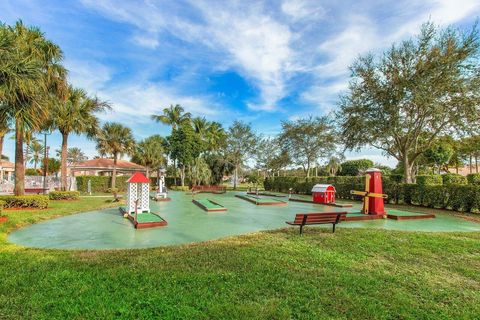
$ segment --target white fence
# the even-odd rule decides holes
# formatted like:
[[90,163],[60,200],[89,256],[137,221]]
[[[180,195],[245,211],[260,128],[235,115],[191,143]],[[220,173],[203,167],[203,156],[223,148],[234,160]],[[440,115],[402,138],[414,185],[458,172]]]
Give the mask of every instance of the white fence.
[[[44,176],[25,176],[25,185],[24,183],[25,188],[43,188],[44,184]],[[51,191],[54,190],[61,190],[61,178],[52,176],[46,176],[46,188]],[[2,183],[0,183],[0,193],[13,193],[14,187],[14,183],[12,182],[5,181]],[[75,177],[67,177],[67,190],[72,191],[77,191],[77,186]]]

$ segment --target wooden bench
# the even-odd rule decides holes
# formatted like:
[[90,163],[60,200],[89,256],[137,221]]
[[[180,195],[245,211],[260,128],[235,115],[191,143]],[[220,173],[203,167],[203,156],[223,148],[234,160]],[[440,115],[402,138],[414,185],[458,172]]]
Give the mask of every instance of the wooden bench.
[[49,189],[47,188],[25,188],[24,191],[26,193],[33,193],[39,195],[37,194],[42,194],[49,191]]
[[342,215],[344,218],[347,212],[325,212],[323,213],[299,213],[295,215],[295,220],[291,222],[287,221],[286,223],[290,225],[300,226],[300,235],[303,231],[303,227],[306,225],[327,224],[332,224],[333,228],[333,234],[335,231],[335,227],[342,219]]

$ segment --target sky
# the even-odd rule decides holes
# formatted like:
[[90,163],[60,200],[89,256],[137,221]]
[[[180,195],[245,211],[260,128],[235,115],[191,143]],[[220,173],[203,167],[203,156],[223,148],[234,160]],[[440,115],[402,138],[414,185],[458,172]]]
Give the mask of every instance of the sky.
[[[346,91],[349,79],[349,65],[360,55],[372,52],[378,54],[387,49],[394,43],[411,37],[418,33],[421,24],[430,21],[442,27],[451,25],[461,28],[471,28],[480,14],[480,0],[368,1],[285,0],[267,1],[131,0],[127,1],[107,0],[1,0],[0,5],[0,22],[11,24],[20,18],[28,25],[38,26],[48,37],[62,48],[71,83],[111,103],[113,110],[99,116],[102,122],[115,121],[130,127],[138,140],[154,134],[169,135],[170,128],[152,121],[149,115],[160,114],[169,104],[179,104],[195,116],[203,116],[212,121],[217,121],[227,127],[235,120],[240,120],[251,124],[256,131],[266,136],[273,136],[280,131],[282,121],[330,114],[335,110],[339,95]],[[346,152],[347,159],[368,158],[379,163],[395,166],[397,160],[383,156],[380,151],[366,147],[359,152]],[[71,136],[68,147],[79,147],[90,157],[96,156],[95,143],[80,136]],[[47,138],[52,150],[59,149],[61,139],[57,132]],[[14,150],[13,140],[7,139],[3,152],[13,160]]]

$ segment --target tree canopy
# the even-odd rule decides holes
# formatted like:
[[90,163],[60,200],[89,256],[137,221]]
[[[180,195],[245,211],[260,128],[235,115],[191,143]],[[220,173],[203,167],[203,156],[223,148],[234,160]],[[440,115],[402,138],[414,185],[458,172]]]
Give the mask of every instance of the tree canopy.
[[369,145],[382,150],[388,155],[403,163],[405,182],[412,182],[412,171],[415,160],[430,147],[438,136],[456,131],[460,133],[479,129],[480,101],[480,72],[478,63],[479,43],[478,31],[475,26],[470,32],[463,32],[449,28],[441,30],[429,23],[422,26],[421,33],[417,37],[394,45],[379,58],[370,54],[358,58],[351,67],[352,74],[348,92],[341,97],[338,122],[342,132],[343,142],[348,149],[358,149],[363,146]]

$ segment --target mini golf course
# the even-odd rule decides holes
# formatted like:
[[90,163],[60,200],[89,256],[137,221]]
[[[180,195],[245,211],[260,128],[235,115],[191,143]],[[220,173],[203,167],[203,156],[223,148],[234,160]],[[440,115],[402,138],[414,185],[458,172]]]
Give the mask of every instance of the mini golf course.
[[[296,213],[317,212],[348,211],[350,216],[360,216],[361,203],[355,203],[352,208],[338,208],[308,203],[292,202],[285,206],[270,206],[254,205],[235,196],[245,193],[228,192],[222,195],[209,195],[209,199],[229,209],[227,214],[199,214],[199,207],[192,202],[192,197],[181,192],[170,192],[171,202],[151,202],[151,210],[161,215],[169,224],[164,227],[139,230],[134,228],[129,220],[122,217],[117,208],[81,213],[37,223],[15,231],[8,236],[8,241],[27,247],[68,249],[103,249],[142,248],[184,244],[210,240],[249,233],[288,227],[285,222],[293,219]],[[341,228],[370,228],[407,231],[442,232],[480,231],[480,224],[442,213],[436,215],[436,219],[406,220],[380,219],[376,220],[342,222],[337,227],[337,233],[342,232]],[[409,215],[408,212],[388,209],[388,213]],[[328,228],[331,226],[308,226],[306,228]]]
[[275,206],[282,205],[287,205],[287,203],[288,202],[275,199],[247,194],[237,194],[236,197],[250,202],[256,205],[262,206],[265,205],[271,205]]
[[222,212],[227,211],[227,208],[226,208],[218,203],[209,199],[195,199],[191,201],[199,207],[208,212]]
[[166,226],[168,221],[166,221],[158,215],[154,213],[149,212],[145,212],[137,215],[136,219],[135,216],[136,215],[127,213],[127,209],[125,207],[121,206],[119,209],[122,214],[131,221],[136,229],[141,229],[157,227]]

